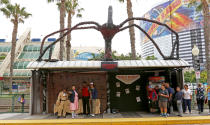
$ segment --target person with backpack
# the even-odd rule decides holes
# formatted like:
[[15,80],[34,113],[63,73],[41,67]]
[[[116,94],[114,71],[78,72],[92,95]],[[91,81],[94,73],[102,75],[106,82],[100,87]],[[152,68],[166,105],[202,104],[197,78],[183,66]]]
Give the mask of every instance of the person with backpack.
[[197,103],[198,109],[199,114],[203,112],[204,103],[205,97],[204,93],[205,91],[205,90],[202,86],[200,82],[198,85],[198,86],[195,91]]
[[155,89],[151,88],[148,88],[148,94],[149,106],[150,112],[155,112],[155,109],[153,108],[155,108],[158,97],[157,93],[156,93]]

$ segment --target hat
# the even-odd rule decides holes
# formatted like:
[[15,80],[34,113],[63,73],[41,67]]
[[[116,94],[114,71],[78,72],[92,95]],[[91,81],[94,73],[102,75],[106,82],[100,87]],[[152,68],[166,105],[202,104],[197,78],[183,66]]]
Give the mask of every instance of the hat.
[[93,85],[93,82],[91,82],[90,85]]

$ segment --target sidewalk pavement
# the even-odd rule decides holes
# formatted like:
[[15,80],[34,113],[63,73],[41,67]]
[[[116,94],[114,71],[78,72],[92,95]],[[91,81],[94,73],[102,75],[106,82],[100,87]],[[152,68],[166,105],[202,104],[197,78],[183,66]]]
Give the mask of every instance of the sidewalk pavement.
[[198,114],[198,112],[194,110],[191,114],[184,114],[184,117],[180,117],[176,116],[176,113],[166,118],[160,117],[158,113],[154,113],[154,114],[146,112],[125,112],[113,114],[106,114],[97,115],[94,117],[83,115],[78,115],[76,119],[71,119],[71,115],[69,115],[65,118],[63,118],[57,119],[55,115],[50,114],[40,115],[32,115],[32,116],[27,113],[10,113],[0,114],[0,125],[4,125],[11,124],[15,125],[26,124],[34,125],[43,124],[41,125],[50,124],[58,124],[69,125],[67,124],[76,125],[88,125],[92,124],[97,125],[138,125],[142,124],[149,125],[157,124],[155,125],[172,124],[210,124],[210,116],[208,116],[208,114],[207,110],[203,113],[202,114]]

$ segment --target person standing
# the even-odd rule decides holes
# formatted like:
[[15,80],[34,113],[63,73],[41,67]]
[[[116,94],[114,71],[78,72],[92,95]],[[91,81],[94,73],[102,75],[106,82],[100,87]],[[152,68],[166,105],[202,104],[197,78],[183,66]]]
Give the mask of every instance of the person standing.
[[208,87],[207,92],[207,97],[209,109],[209,113],[208,113],[210,116],[210,87]]
[[77,111],[78,114],[82,114],[83,112],[83,108],[82,95],[82,86],[80,85],[78,89],[78,93],[79,103],[79,109]]
[[167,106],[169,95],[167,90],[166,89],[164,83],[163,85],[162,83],[161,88],[159,92],[159,105],[161,113],[160,116],[167,117]]
[[90,85],[90,96],[91,110],[91,116],[95,117],[93,116],[95,116],[95,111],[96,113],[95,109],[96,111],[96,103],[97,95],[97,91],[95,87],[93,82],[91,82]]
[[203,112],[204,102],[205,98],[204,91],[205,91],[200,82],[198,85],[198,86],[195,91],[197,103],[199,114]]
[[179,85],[176,89],[177,93],[176,91],[175,98],[177,106],[178,112],[179,113],[178,116],[182,117],[183,115],[182,103],[183,97],[183,93],[184,92],[180,91],[180,88]]
[[[82,95],[83,109],[83,113],[84,115],[88,114],[89,116],[90,112],[90,108],[89,103],[90,96],[89,89],[86,82],[85,81],[83,82]],[[87,109],[87,113],[86,111]]]
[[64,89],[59,93],[58,98],[56,103],[58,103],[59,104],[58,109],[58,114],[57,118],[60,118],[62,115],[65,119],[66,115],[66,110],[68,106],[68,101],[67,103],[68,95],[66,89]]
[[155,111],[155,102],[157,101],[158,97],[156,96],[158,96],[155,90],[156,89],[150,88],[148,88],[148,96],[149,104],[150,112],[154,113]]
[[186,115],[186,110],[188,106],[189,113],[191,114],[191,105],[192,93],[190,89],[189,90],[188,85],[184,85],[183,95],[184,109],[183,110]]
[[78,110],[78,93],[76,92],[76,88],[73,84],[72,89],[69,93],[70,94],[69,98],[70,102],[70,109],[72,113],[72,118],[75,118],[76,114],[76,110]]
[[169,96],[168,107],[168,111],[171,115],[173,112],[173,98],[174,90],[170,87],[169,83],[165,83],[166,89],[168,90]]

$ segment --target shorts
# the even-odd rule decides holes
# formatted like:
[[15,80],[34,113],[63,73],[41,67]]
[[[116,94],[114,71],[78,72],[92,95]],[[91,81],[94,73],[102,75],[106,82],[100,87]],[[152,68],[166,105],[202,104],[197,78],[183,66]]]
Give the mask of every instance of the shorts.
[[166,101],[159,101],[159,107],[162,108],[167,108],[167,106],[168,102]]

